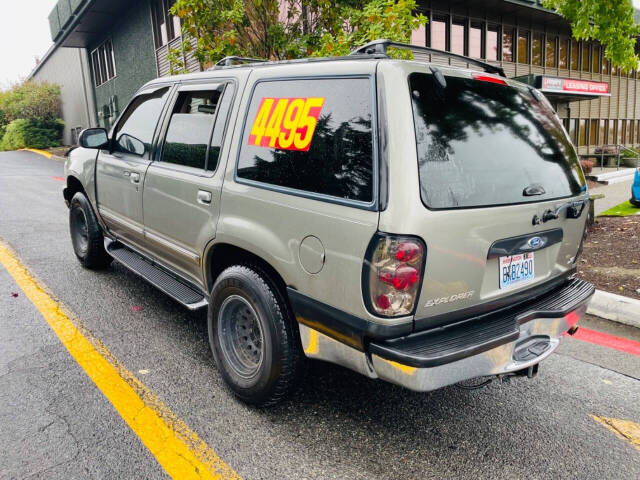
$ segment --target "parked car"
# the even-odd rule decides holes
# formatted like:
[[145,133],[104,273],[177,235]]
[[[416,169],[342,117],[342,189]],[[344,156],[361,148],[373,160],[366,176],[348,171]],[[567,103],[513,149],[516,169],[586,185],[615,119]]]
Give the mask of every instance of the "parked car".
[[305,357],[336,363],[374,379],[379,378],[418,391],[428,391],[480,376],[535,375],[538,364],[556,349],[564,332],[573,333],[595,288],[575,276],[585,225],[588,196],[584,176],[573,147],[548,101],[535,89],[505,77],[500,68],[467,58],[474,70],[389,58],[385,52],[392,42],[376,41],[343,58],[239,64],[229,58],[207,72],[159,78],[142,86],[109,133],[101,128],[86,129],[66,162],[64,196],[70,208],[71,241],[78,259],[87,268],[105,268],[115,259],[189,309],[208,308],[209,339],[217,367],[230,388],[242,401],[268,406],[287,396],[300,377]]

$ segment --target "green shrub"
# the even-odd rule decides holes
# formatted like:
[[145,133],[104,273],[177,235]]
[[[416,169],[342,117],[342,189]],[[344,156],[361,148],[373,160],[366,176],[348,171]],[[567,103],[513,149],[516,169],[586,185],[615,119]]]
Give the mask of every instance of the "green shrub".
[[53,147],[61,145],[61,140],[64,123],[61,119],[48,120],[32,119],[16,119],[9,123],[6,127],[0,143],[0,150],[14,150],[22,148],[38,148],[40,149]]

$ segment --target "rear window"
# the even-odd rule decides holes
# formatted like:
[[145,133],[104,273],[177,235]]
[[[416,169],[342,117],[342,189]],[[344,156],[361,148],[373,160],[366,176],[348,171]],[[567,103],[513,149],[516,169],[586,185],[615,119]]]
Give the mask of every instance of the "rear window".
[[289,189],[334,197],[341,199],[368,203],[373,200],[373,163],[372,96],[370,78],[354,78],[266,81],[258,83],[253,93],[244,131],[237,169],[237,178]]
[[444,209],[489,206],[533,202],[577,195],[584,189],[585,181],[574,150],[567,137],[564,130],[546,101],[536,99],[531,91],[478,80],[446,76],[446,88],[439,85],[431,74],[413,73],[409,77],[416,136],[421,194],[422,201],[430,209]]

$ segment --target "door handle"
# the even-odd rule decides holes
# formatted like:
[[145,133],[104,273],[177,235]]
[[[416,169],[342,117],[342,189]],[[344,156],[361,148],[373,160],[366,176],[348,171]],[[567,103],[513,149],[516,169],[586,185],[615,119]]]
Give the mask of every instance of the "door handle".
[[210,204],[212,200],[212,194],[211,192],[202,190],[198,190],[197,197],[197,199],[198,203],[205,204]]
[[130,172],[130,178],[132,183],[139,183],[140,179],[140,174],[136,172]]

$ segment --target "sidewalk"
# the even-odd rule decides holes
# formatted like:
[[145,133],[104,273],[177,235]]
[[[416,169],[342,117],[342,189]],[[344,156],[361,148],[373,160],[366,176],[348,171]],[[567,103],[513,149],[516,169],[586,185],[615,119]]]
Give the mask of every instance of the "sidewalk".
[[600,186],[589,190],[590,194],[604,194],[605,198],[595,200],[595,213],[596,215],[627,200],[631,197],[631,186],[633,182],[633,178],[632,180],[613,184]]

